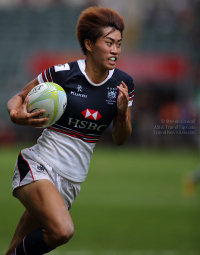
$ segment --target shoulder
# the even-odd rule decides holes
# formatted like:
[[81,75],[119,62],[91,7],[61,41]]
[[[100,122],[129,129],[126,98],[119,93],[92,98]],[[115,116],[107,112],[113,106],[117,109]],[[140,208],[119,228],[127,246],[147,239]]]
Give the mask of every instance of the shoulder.
[[55,65],[54,64],[54,69],[55,73],[61,74],[65,74],[68,73],[68,74],[76,71],[77,69],[78,71],[78,65],[76,61],[72,62],[63,64]]
[[70,78],[74,76],[75,76],[80,73],[80,70],[76,61],[72,62],[71,62],[61,65],[55,65],[54,68],[55,75],[56,81],[60,84],[62,84],[63,81],[65,81]]
[[132,85],[133,83],[133,78],[129,75],[123,71],[117,68],[116,67],[113,74],[113,78],[117,79],[119,82],[123,81],[127,84],[125,85]]
[[75,60],[75,62],[72,62],[64,64],[55,65],[43,71],[38,77],[38,81],[39,83],[46,82],[53,82],[58,84],[62,86],[62,83],[68,79],[80,73],[80,70],[78,66],[78,64]]

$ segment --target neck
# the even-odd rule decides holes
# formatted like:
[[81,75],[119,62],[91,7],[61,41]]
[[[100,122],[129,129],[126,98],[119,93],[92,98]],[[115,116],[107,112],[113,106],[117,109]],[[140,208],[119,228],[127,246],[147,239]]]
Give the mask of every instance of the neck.
[[86,65],[85,72],[89,78],[93,83],[98,84],[104,81],[107,77],[109,73],[109,71],[108,70],[104,70],[100,68],[95,64],[91,60],[90,58],[86,58]]

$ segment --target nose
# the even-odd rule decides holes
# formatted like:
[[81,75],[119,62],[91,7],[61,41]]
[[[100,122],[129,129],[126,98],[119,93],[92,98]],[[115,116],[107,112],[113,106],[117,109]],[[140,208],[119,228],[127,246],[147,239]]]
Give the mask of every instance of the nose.
[[111,48],[111,53],[116,54],[118,53],[118,49],[115,43],[114,42]]

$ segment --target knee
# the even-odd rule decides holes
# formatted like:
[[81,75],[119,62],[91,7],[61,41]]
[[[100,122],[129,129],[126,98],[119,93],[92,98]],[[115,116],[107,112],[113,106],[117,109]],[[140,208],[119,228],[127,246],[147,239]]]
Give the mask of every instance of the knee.
[[73,237],[74,233],[74,227],[73,223],[69,224],[66,224],[66,226],[63,226],[59,231],[59,239],[64,243],[66,243]]
[[69,222],[65,224],[63,224],[57,228],[55,232],[54,233],[54,237],[56,242],[58,246],[61,245],[65,244],[66,243],[73,237],[74,233],[74,227],[73,223],[69,223]]

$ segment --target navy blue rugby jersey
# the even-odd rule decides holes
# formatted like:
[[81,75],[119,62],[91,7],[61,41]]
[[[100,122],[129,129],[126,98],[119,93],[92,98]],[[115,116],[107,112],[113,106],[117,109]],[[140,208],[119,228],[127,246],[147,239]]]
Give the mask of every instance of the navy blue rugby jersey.
[[93,150],[101,135],[110,124],[117,114],[117,104],[116,102],[118,94],[117,87],[123,80],[128,87],[129,95],[129,106],[131,106],[134,98],[134,86],[133,79],[126,73],[116,68],[114,70],[110,70],[107,78],[101,84],[94,84],[88,77],[85,72],[85,60],[78,60],[77,62],[73,62],[63,65],[57,65],[44,70],[38,77],[38,82],[53,82],[59,84],[65,91],[67,95],[67,106],[65,111],[61,118],[53,125],[44,130],[34,149],[38,154],[42,155],[43,159],[53,167],[55,171],[69,180],[77,182],[82,182],[86,177],[88,171],[89,165]]
[[60,120],[50,127],[48,128],[83,140],[86,142],[92,142],[96,143],[103,132],[110,124],[117,114],[117,106],[116,101],[118,94],[118,90],[116,86],[120,85],[121,81],[125,82],[129,89],[129,96],[130,98],[129,105],[131,105],[134,97],[134,86],[132,78],[130,76],[118,69],[112,70],[106,80],[100,84],[95,84],[91,82],[84,72],[85,67],[85,63],[84,59],[79,61],[63,65],[54,66],[44,71],[40,76],[40,82],[53,82],[59,84],[65,91],[67,95],[67,108]]

